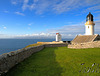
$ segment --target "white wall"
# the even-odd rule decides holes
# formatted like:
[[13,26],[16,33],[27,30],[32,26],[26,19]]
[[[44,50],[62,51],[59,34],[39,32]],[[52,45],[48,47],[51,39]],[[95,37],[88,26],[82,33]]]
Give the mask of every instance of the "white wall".
[[85,25],[86,29],[85,30],[85,35],[94,35],[94,25]]

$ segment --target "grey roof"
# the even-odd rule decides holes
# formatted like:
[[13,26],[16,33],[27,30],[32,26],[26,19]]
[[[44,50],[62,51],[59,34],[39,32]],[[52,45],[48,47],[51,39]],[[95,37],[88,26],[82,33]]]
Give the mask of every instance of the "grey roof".
[[81,43],[88,42],[95,41],[99,35],[78,35],[70,42],[73,43]]

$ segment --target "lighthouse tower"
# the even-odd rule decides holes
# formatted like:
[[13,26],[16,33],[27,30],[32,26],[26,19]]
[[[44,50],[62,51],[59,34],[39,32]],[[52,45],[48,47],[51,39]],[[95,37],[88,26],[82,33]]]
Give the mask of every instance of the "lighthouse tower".
[[94,27],[95,23],[93,21],[93,16],[89,11],[89,13],[86,18],[85,28],[86,26],[85,31],[85,35],[94,35]]
[[61,35],[58,33],[56,33],[56,40],[57,42],[61,41]]

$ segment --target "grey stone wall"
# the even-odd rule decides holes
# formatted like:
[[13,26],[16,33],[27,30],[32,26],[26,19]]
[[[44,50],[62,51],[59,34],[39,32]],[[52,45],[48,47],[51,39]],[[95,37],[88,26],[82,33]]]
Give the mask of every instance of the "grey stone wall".
[[76,44],[72,44],[68,45],[68,48],[80,49],[83,48],[100,48],[100,41],[92,41],[94,42],[89,42]]
[[67,44],[44,44],[46,45],[36,46],[28,48],[23,49],[25,48],[21,49],[20,49],[16,51],[14,51],[0,55],[0,76],[1,76],[1,74],[8,72],[9,68],[10,69],[17,64],[30,56],[34,53],[42,50],[43,48],[48,47],[56,47],[67,46]]
[[20,49],[16,51],[14,51],[0,55],[0,75],[7,72],[8,70],[17,64],[30,56],[35,52],[37,52],[43,49],[44,47],[44,45],[40,45],[42,46],[37,46],[29,48],[24,49]]
[[69,45],[67,43],[63,43],[61,44],[49,44],[43,45],[46,47],[63,47]]

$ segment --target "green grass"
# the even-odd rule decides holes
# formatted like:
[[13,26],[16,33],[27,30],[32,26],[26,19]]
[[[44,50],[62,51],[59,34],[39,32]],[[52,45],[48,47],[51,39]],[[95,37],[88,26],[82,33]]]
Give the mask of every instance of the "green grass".
[[[89,68],[87,67],[91,68],[93,63],[100,64],[100,48],[83,49],[70,49],[66,47],[49,47],[51,48],[46,48],[41,51],[34,54],[13,68],[8,72],[6,76],[100,76],[100,73],[93,72],[89,72],[89,73],[84,72],[84,67]],[[97,71],[96,65],[92,68],[96,68]],[[81,63],[86,63],[83,65],[81,65]],[[98,70],[100,71],[100,67]],[[82,70],[81,71],[81,72],[78,71]]]

